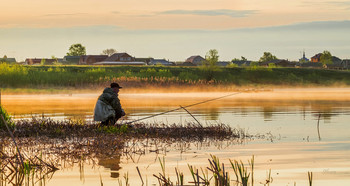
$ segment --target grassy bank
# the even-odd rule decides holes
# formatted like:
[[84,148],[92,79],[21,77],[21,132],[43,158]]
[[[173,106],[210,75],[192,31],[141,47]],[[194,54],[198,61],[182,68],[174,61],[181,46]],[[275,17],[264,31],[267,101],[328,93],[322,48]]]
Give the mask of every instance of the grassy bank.
[[199,67],[167,67],[123,66],[96,67],[94,66],[27,66],[0,64],[0,88],[5,89],[54,89],[83,89],[106,86],[113,81],[119,82],[126,86],[133,88],[138,88],[148,86],[158,87],[181,86],[193,86],[198,87],[210,85],[215,86],[279,86],[333,86],[337,85],[346,86],[350,85],[350,71],[339,71],[320,69],[282,68],[268,68],[258,67],[236,68],[219,68],[211,71],[205,70]]

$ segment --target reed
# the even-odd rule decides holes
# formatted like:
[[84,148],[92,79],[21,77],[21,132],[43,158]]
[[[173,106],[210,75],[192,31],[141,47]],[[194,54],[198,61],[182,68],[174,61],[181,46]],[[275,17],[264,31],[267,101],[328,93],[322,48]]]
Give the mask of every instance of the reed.
[[208,167],[208,171],[209,169],[213,174],[214,179],[215,183],[215,185],[230,185],[230,180],[228,172],[225,171],[225,167],[223,163],[221,168],[220,162],[218,157],[211,155],[211,159],[208,159],[210,164],[210,167]]
[[[249,173],[248,174],[248,170],[244,165],[242,161],[233,160],[230,160],[231,165],[233,170],[236,177],[236,181],[237,183],[241,183],[244,186],[248,186],[248,185],[249,178],[252,172],[253,176],[253,168],[251,171],[251,173]],[[252,164],[253,166],[254,161],[255,160],[251,160]],[[253,186],[253,182],[252,180],[252,184]],[[253,167],[252,165],[251,167]]]
[[126,173],[125,173],[123,177],[125,181],[125,185],[127,186],[131,185],[129,183],[129,176],[128,172]]
[[308,172],[308,178],[309,186],[312,186],[313,180],[313,173],[312,172]]
[[162,172],[157,175],[154,174],[152,175],[158,179],[159,185],[166,186],[172,186],[173,184],[173,183],[168,176],[168,178],[167,178],[165,170],[165,157],[163,157],[162,160],[159,158],[158,159],[161,166]]
[[268,170],[266,181],[264,185],[265,185],[269,186],[270,184],[270,182],[271,184],[273,180],[271,176],[271,169],[269,169],[269,172]]
[[101,173],[100,176],[100,185],[103,186],[103,183]]
[[176,185],[181,186],[185,185],[184,184],[184,176],[183,172],[180,172],[175,166],[176,177],[177,175],[177,180]]
[[196,185],[194,186],[199,186],[200,182],[198,171],[198,169],[197,169],[192,166],[188,165],[188,167],[192,176],[193,180],[193,183]]

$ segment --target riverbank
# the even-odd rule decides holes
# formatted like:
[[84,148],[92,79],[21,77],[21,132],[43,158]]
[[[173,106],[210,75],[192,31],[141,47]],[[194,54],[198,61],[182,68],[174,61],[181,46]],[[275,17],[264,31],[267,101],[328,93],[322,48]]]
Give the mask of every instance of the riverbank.
[[209,71],[199,67],[167,67],[149,66],[145,67],[125,66],[110,67],[82,66],[25,66],[0,64],[0,80],[2,89],[8,88],[12,89],[21,88],[37,90],[52,89],[75,90],[94,89],[107,86],[111,83],[115,81],[126,87],[136,89],[143,89],[146,87],[151,87],[157,89],[166,89],[174,87],[189,87],[189,89],[202,90],[207,90],[207,87],[212,88],[227,90],[249,87],[257,88],[280,87],[335,87],[350,86],[350,71],[341,71],[322,69],[290,68],[267,68],[263,67],[227,68],[216,68]]
[[[165,86],[147,85],[138,87],[130,86],[126,83],[119,83],[123,88],[120,94],[133,94],[156,93],[199,93],[203,92],[207,93],[210,92],[214,93],[237,92],[242,92],[246,93],[253,92],[306,92],[315,92],[313,93],[322,92],[348,92],[350,86],[343,85],[323,86],[278,86],[266,85],[246,86],[224,85],[210,85],[212,84],[204,85],[169,85]],[[106,85],[104,86],[90,86],[83,88],[56,87],[48,88],[0,88],[1,95],[55,95],[53,94],[62,95],[85,94],[100,94],[104,88],[110,85]]]

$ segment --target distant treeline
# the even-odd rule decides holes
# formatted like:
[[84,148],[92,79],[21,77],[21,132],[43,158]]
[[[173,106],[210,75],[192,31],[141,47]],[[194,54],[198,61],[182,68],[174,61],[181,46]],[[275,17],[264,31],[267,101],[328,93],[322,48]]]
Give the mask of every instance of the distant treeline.
[[98,67],[94,66],[26,66],[18,65],[0,64],[0,88],[51,88],[55,87],[82,88],[92,86],[101,86],[113,81],[127,83],[131,86],[156,85],[164,86],[181,84],[182,85],[204,85],[208,84],[217,85],[234,85],[238,86],[261,85],[311,86],[346,85],[350,85],[350,71],[339,71],[320,69],[294,68],[275,68],[257,67],[257,66],[241,68],[236,67],[214,68],[188,67],[172,67],[154,66],[150,67],[142,66],[102,66]]

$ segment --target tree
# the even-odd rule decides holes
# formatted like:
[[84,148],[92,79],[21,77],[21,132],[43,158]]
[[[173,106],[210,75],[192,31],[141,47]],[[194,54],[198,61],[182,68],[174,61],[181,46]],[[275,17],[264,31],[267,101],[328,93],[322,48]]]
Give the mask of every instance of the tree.
[[263,56],[260,58],[259,62],[264,62],[271,61],[279,58],[277,58],[277,57],[273,55],[269,52],[264,52]]
[[86,51],[85,47],[78,43],[79,44],[72,44],[69,49],[69,53],[68,51],[67,56],[77,56],[86,55]]
[[205,61],[203,61],[203,65],[206,66],[213,67],[217,66],[218,58],[219,58],[218,53],[219,52],[215,49],[211,49],[210,51],[209,49],[209,53],[208,51],[205,57]]
[[41,59],[41,63],[39,64],[43,65],[46,65],[46,59],[42,58],[44,59]]
[[216,49],[212,49],[207,52],[205,59],[203,62],[202,69],[205,74],[206,80],[209,81],[213,79],[215,71],[219,71],[219,67],[217,66],[218,58],[219,60],[218,51]]
[[58,62],[58,58],[53,55],[52,54],[51,59],[55,60],[53,61],[53,65],[60,65],[62,64]]
[[4,55],[0,62],[7,62],[7,57],[8,56]]
[[117,50],[112,48],[108,49],[103,50],[101,54],[103,55],[107,55],[110,56],[114,54],[115,53],[117,53]]
[[237,61],[248,61],[247,58],[246,58],[242,56],[241,55],[241,59],[235,58],[231,60],[232,62]]
[[332,54],[328,51],[324,51],[321,55],[320,58],[320,62],[323,64],[333,64],[332,58]]

